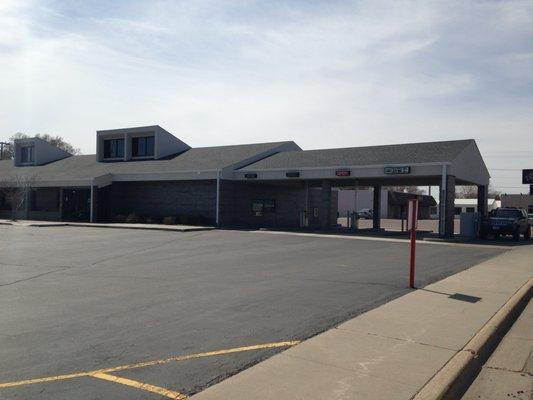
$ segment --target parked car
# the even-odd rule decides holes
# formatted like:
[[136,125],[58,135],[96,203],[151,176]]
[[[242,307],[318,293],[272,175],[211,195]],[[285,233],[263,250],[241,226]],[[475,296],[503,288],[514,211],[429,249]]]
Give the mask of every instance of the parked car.
[[359,218],[364,219],[373,219],[373,209],[370,209],[366,208],[358,211],[358,214]]
[[495,238],[497,238],[502,235],[512,235],[515,240],[519,241],[521,233],[527,241],[531,238],[531,226],[533,221],[530,220],[527,213],[524,209],[514,208],[498,208],[491,211],[486,219],[482,221],[480,232],[480,236],[485,239],[489,234],[493,234]]

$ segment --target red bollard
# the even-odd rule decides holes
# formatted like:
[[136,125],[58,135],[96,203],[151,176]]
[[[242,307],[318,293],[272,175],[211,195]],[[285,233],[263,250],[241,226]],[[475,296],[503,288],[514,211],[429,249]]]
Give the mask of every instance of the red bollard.
[[410,260],[409,283],[409,288],[415,288],[414,284],[415,276],[415,270],[416,248],[416,231],[417,225],[418,203],[418,199],[409,199],[408,220],[408,227],[410,230]]

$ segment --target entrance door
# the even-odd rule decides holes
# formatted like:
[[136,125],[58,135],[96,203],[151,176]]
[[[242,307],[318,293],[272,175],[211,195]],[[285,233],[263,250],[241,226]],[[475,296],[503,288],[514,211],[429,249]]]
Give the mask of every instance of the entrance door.
[[90,189],[80,188],[74,189],[63,189],[62,214],[62,219],[66,221],[89,221],[90,217]]

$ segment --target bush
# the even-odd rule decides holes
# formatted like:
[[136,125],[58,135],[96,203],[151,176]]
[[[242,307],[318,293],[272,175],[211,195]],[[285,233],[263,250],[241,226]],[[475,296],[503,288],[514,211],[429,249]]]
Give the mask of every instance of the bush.
[[135,213],[130,213],[126,218],[126,223],[137,223],[141,222],[141,220],[139,216]]
[[162,222],[166,225],[171,225],[175,224],[176,220],[177,219],[173,216],[167,216],[163,218]]
[[116,214],[113,220],[117,223],[124,223],[126,220],[126,216],[121,214],[118,214],[117,216]]
[[150,216],[149,216],[145,218],[145,223],[150,224],[156,224],[160,223],[160,220],[158,218]]
[[180,215],[178,219],[180,225],[185,225],[189,224],[189,217],[186,215]]

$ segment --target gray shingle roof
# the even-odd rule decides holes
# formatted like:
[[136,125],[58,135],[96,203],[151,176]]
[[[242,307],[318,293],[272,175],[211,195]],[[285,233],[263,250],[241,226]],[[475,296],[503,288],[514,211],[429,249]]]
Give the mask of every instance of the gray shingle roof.
[[170,172],[214,170],[224,168],[289,142],[274,142],[272,143],[265,143],[225,146],[192,148],[170,159],[123,162],[97,162],[96,155],[82,155],[70,157],[41,166],[21,167],[15,167],[12,160],[0,160],[0,180],[10,176],[26,174],[36,174],[39,180],[86,180],[107,174],[165,173]]
[[411,164],[433,162],[451,162],[469,145],[475,141],[473,139],[463,140],[419,143],[374,146],[330,149],[281,152],[242,168],[244,170],[260,170],[274,168],[294,168],[350,166],[364,165]]

